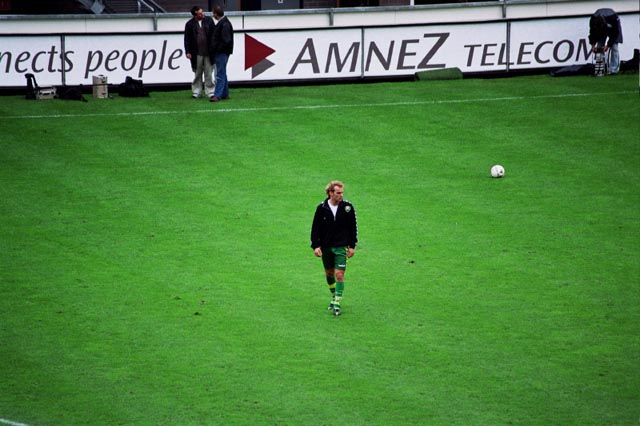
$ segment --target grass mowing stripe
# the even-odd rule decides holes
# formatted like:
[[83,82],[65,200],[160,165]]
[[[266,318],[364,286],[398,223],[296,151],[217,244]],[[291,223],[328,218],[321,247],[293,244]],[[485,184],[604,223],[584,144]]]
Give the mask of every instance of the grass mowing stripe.
[[9,420],[0,418],[0,424],[6,424],[12,426],[29,426],[29,425],[22,423],[16,422]]
[[597,96],[633,94],[635,91],[621,91],[617,92],[591,93],[576,93],[552,95],[524,96],[489,98],[466,99],[452,100],[440,100],[401,102],[395,102],[368,104],[342,104],[274,107],[242,108],[187,111],[189,110],[131,112],[88,114],[65,114],[43,115],[11,116],[0,117],[0,119],[29,119],[52,118],[81,118],[114,116],[139,116],[160,115],[216,113],[251,112],[280,111],[349,108],[387,107],[394,106],[431,105],[483,102],[495,102],[534,99],[544,99]]

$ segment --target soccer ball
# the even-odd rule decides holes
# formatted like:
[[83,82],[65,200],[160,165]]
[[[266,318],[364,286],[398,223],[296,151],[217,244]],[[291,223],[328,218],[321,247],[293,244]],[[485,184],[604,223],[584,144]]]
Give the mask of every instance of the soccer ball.
[[490,173],[493,178],[501,178],[505,175],[505,171],[503,167],[500,165],[494,165],[491,169]]

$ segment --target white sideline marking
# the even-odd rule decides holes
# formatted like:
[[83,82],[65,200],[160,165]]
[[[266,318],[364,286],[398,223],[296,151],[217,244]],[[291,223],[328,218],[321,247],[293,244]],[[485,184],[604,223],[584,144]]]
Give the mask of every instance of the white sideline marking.
[[73,114],[33,115],[11,116],[0,116],[0,119],[29,119],[52,118],[80,118],[114,116],[141,116],[164,115],[183,114],[206,113],[219,113],[250,112],[300,110],[325,109],[350,108],[360,108],[400,106],[454,104],[459,103],[490,102],[511,101],[531,99],[543,99],[598,96],[607,95],[617,95],[635,93],[635,91],[620,91],[618,92],[584,93],[561,94],[555,95],[519,96],[505,97],[450,100],[415,101],[395,102],[387,102],[371,104],[333,104],[329,105],[325,104],[301,106],[277,107],[232,108],[196,110],[129,112],[111,113]]
[[5,424],[12,426],[30,426],[24,423],[14,422],[10,420],[0,418],[0,423]]

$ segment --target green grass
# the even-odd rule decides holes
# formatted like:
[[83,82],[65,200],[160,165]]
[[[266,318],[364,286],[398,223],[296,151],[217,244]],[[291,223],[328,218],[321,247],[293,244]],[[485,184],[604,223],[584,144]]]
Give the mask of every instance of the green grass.
[[[216,104],[189,99],[189,92],[153,92],[148,99],[91,100],[87,103],[59,101],[27,101],[17,96],[0,98],[0,285],[0,418],[32,425],[448,425],[551,424],[604,425],[638,424],[640,412],[640,107],[636,74],[610,78],[525,78],[232,89],[232,100]],[[347,270],[343,317],[333,318],[325,309],[329,299],[320,261],[313,256],[308,241],[313,210],[324,197],[323,186],[331,179],[342,179],[359,215],[360,245]],[[506,168],[505,179],[490,179],[489,168],[498,162]]]

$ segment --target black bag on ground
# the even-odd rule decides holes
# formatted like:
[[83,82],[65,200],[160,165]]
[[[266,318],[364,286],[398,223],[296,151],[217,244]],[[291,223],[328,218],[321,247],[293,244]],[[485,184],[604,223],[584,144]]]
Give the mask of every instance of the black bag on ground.
[[639,71],[640,61],[640,49],[634,49],[634,54],[631,60],[625,61],[621,61],[620,66],[620,73],[628,72],[633,73]]
[[36,100],[37,98],[37,92],[39,88],[35,79],[35,78],[34,74],[29,73],[24,76],[27,80],[27,87],[26,91],[25,98],[29,100]]
[[594,71],[594,64],[581,64],[564,67],[553,71],[549,74],[554,77],[579,76],[584,76],[593,75]]
[[63,86],[59,88],[58,93],[59,93],[58,98],[64,100],[73,100],[78,101],[87,102],[87,100],[83,95],[81,87],[71,87]]
[[142,80],[136,80],[129,76],[127,76],[124,83],[120,84],[118,92],[120,96],[127,97],[148,97],[149,95],[145,88]]

